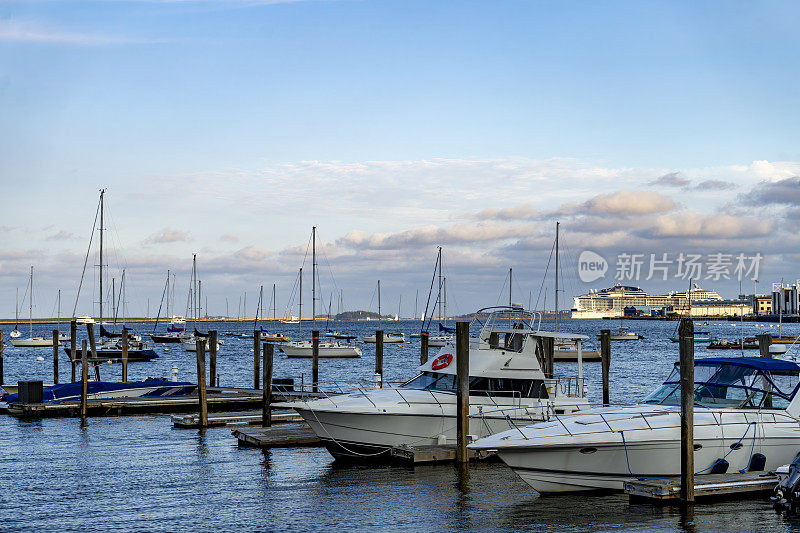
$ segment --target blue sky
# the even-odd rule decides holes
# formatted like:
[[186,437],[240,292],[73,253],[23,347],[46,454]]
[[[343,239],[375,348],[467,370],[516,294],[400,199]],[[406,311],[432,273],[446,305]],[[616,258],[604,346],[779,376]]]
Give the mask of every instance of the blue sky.
[[[452,259],[452,287],[461,289],[463,311],[495,301],[508,265],[519,269],[522,293],[539,287],[555,219],[562,216],[576,250],[591,246],[610,257],[627,247],[647,253],[688,249],[740,252],[764,251],[766,276],[794,278],[792,241],[780,233],[793,224],[795,198],[800,155],[797,117],[800,7],[794,2],[605,2],[221,1],[0,1],[0,178],[4,191],[0,223],[0,316],[13,312],[14,287],[23,285],[30,263],[41,269],[41,300],[47,302],[58,288],[75,293],[99,187],[107,187],[122,259],[138,284],[138,304],[158,298],[163,269],[187,269],[193,251],[206,261],[211,310],[245,290],[276,281],[287,291],[312,224],[318,225],[341,285],[356,307],[366,307],[378,276],[393,299],[425,287],[438,243]],[[650,205],[653,210],[594,209],[622,190],[623,206]],[[485,211],[525,206],[524,216],[488,217]],[[761,194],[774,200],[754,206],[747,198]]]

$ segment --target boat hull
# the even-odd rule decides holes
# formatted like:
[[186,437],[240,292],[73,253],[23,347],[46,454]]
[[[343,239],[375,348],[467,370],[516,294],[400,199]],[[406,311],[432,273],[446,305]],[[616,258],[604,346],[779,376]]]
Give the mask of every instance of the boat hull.
[[18,338],[13,338],[9,340],[11,344],[16,347],[53,347],[53,338],[30,338],[26,339]]
[[186,339],[180,336],[167,334],[165,335],[159,335],[151,334],[150,337],[153,342],[165,344],[163,343],[179,343]]
[[[92,355],[91,351],[88,352],[88,361],[92,363],[97,362],[122,362],[122,349],[103,349],[96,351],[96,357]],[[128,362],[143,362],[150,361],[159,357],[154,350],[146,349],[128,349]],[[73,359],[72,351],[70,347],[65,347],[64,349],[69,358]],[[78,359],[82,358],[80,350],[76,350]]]
[[[335,346],[336,347],[320,345],[318,353],[318,356],[322,358],[356,358],[362,355],[360,348],[351,345]],[[279,349],[289,358],[313,358],[312,348],[304,346],[296,346],[285,344],[283,345],[278,345]]]

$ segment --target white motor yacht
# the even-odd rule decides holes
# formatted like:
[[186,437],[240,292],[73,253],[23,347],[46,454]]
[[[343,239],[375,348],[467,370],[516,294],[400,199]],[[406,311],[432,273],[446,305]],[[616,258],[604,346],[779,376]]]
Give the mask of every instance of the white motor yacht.
[[[550,493],[595,490],[622,490],[624,481],[635,478],[680,476],[680,371],[677,363],[667,381],[640,404],[627,407],[590,409],[571,416],[558,416],[553,420],[497,434],[474,442],[469,447],[476,450],[493,451],[525,481],[540,493]],[[754,357],[699,359],[695,361],[694,407],[694,461],[696,474],[773,470],[792,461],[800,450],[800,399],[796,396],[800,366],[791,361]]]
[[[448,345],[417,369],[417,375],[399,387],[362,390],[353,393],[331,396],[318,400],[280,404],[297,410],[335,457],[375,459],[386,455],[390,448],[402,445],[418,445],[453,444],[456,438],[456,379],[457,355],[454,345]],[[482,325],[479,337],[470,339],[469,358],[470,382],[470,433],[475,439],[537,420],[547,420],[552,413],[564,414],[589,407],[584,391],[580,369],[577,378],[559,379],[544,375],[537,337],[554,336],[574,338],[586,338],[578,335],[556,334],[532,329],[533,314],[514,308],[489,308],[495,310]]]
[[[351,344],[345,343],[326,341],[320,341],[318,356],[321,358],[350,358],[361,357],[362,353],[361,349],[357,346]],[[313,348],[312,341],[294,341],[277,344],[278,349],[284,353],[289,358],[313,358]]]

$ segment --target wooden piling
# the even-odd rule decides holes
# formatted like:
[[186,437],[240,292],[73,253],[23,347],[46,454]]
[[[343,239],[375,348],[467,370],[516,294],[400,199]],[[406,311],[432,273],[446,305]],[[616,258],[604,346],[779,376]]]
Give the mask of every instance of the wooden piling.
[[600,333],[601,364],[602,374],[602,386],[603,406],[610,406],[610,360],[611,354],[610,329],[603,329]]
[[769,350],[772,341],[770,334],[759,334],[757,336],[760,355],[762,357],[769,358],[773,357]]
[[80,409],[81,425],[85,425],[86,421],[88,396],[88,364],[87,341],[83,339],[82,344],[82,351],[81,364],[82,368],[81,377],[81,390]]
[[71,377],[71,382],[74,383],[76,382],[76,367],[78,363],[77,350],[77,323],[74,319],[70,321],[70,347]]
[[4,346],[3,332],[4,331],[0,330],[0,386],[4,385],[4,377],[3,360],[4,354],[3,356]]
[[263,343],[263,388],[262,392],[263,396],[262,413],[262,427],[269,427],[272,425],[271,412],[272,380],[273,370],[273,359],[274,347],[272,343]]
[[122,382],[128,382],[128,352],[129,348],[128,337],[128,332],[127,328],[123,328],[121,340],[122,344]]
[[426,331],[422,331],[420,337],[421,343],[420,364],[422,365],[426,363],[428,359],[429,337],[429,333]]
[[469,322],[457,322],[456,327],[457,396],[457,428],[456,463],[468,463],[467,446],[467,437],[469,429]]
[[58,378],[59,373],[58,364],[58,354],[60,345],[59,338],[59,332],[56,328],[52,331],[53,347],[53,374],[54,378],[53,383],[58,384],[59,383]]
[[202,429],[208,427],[208,409],[206,383],[206,372],[205,357],[206,339],[196,339],[197,378],[197,382],[199,405],[199,415],[200,417],[199,424]]
[[319,330],[313,330],[312,333],[312,389],[314,392],[318,392],[319,370]]
[[695,499],[694,490],[694,456],[693,423],[694,377],[694,330],[693,321],[688,318],[682,318],[679,327],[680,375],[681,399],[681,503],[693,503]]
[[375,335],[375,341],[376,339],[375,348],[376,352],[375,359],[375,374],[380,376],[379,386],[382,388],[383,380],[383,359],[384,337],[384,332],[381,330],[376,330]]
[[[87,329],[87,333],[89,338],[89,344],[93,360],[97,362],[96,342],[94,336],[93,325],[91,322],[86,324]],[[99,367],[97,363],[94,363],[95,377],[96,381],[100,381]]]
[[209,331],[209,382],[211,387],[218,386],[217,373],[217,351],[218,343],[217,339],[218,335],[216,330]]
[[261,352],[260,354],[261,346],[261,330],[254,330],[254,360],[253,375],[254,389],[260,389],[260,366]]

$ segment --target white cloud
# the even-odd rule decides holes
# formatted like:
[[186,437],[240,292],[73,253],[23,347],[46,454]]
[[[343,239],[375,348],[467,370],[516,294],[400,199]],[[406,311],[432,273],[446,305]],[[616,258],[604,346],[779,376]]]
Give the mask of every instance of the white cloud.
[[160,40],[153,40],[135,39],[127,37],[90,33],[86,33],[63,30],[51,27],[36,21],[13,19],[0,19],[0,41],[26,43],[60,44],[73,45],[100,45],[123,44],[136,44],[164,42]]
[[181,230],[166,228],[156,234],[154,234],[145,239],[143,243],[150,244],[174,243],[179,242],[190,242],[192,239],[190,235],[186,232]]

